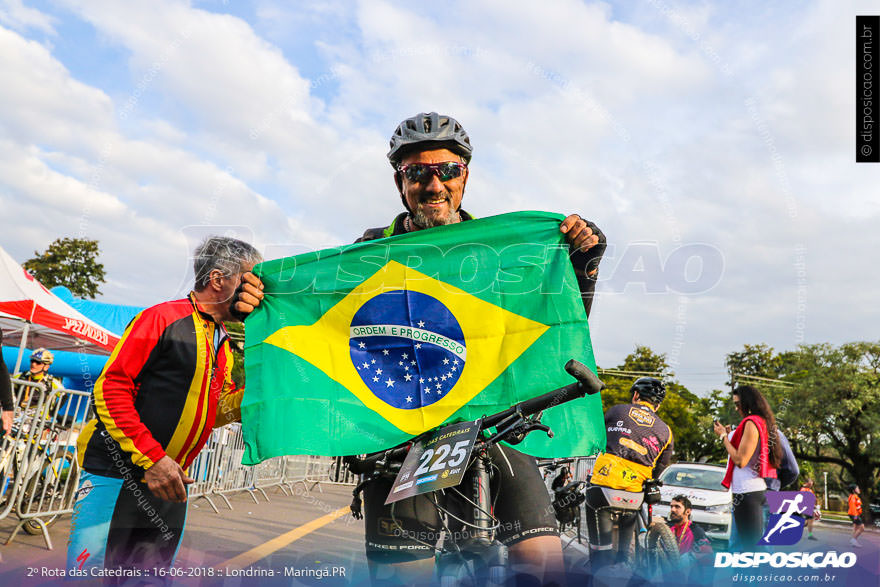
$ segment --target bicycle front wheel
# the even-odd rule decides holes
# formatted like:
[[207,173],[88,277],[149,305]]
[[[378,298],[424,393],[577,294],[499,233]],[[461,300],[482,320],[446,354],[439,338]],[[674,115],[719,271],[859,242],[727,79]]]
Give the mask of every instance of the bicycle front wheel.
[[[72,505],[77,483],[78,463],[72,453],[66,451],[44,465],[42,469],[37,471],[25,482],[23,500],[21,506],[24,514],[35,513],[39,511],[55,512],[66,509]],[[42,533],[42,529],[39,523],[32,518],[25,522],[24,529],[27,533],[37,535]],[[48,528],[56,522],[60,514],[50,513],[43,520]]]
[[669,527],[662,521],[654,521],[647,530],[644,553],[646,566],[649,572],[654,575],[661,575],[678,568],[680,556],[676,539]]

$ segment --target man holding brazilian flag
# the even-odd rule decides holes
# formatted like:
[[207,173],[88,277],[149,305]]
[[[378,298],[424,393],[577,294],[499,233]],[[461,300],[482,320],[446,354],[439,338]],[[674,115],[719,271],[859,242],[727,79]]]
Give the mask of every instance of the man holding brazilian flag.
[[[423,113],[402,122],[391,139],[390,161],[405,210],[388,227],[369,230],[354,244],[263,263],[246,275],[234,308],[245,315],[260,306],[246,321],[247,392],[242,404],[247,464],[284,454],[355,455],[386,449],[447,422],[473,420],[572,382],[561,366],[572,357],[595,369],[587,320],[606,238],[596,226],[576,215],[522,212],[475,220],[461,208],[472,148],[463,127],[451,117]],[[511,560],[537,564],[541,575],[561,569],[561,548],[548,497],[533,457],[588,455],[605,448],[604,420],[599,396],[591,396],[547,410],[542,420],[556,433],[553,439],[533,433],[520,446],[495,449],[501,480],[496,517],[517,521],[498,532],[498,539],[510,547]],[[383,531],[383,504],[389,488],[376,481],[365,489],[366,540],[371,571],[386,563],[408,566],[431,562],[432,549],[406,537],[407,533]],[[398,503],[397,522],[417,532],[425,519],[404,519],[400,505],[419,511],[419,496]]]

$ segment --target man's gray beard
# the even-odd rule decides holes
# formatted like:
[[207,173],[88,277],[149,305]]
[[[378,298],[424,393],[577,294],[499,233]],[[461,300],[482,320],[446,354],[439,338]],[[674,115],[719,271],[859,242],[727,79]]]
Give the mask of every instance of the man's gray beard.
[[411,214],[413,222],[417,225],[423,228],[429,228],[437,226],[445,225],[454,223],[459,212],[451,210],[447,217],[439,218],[428,218],[421,208],[416,208]]

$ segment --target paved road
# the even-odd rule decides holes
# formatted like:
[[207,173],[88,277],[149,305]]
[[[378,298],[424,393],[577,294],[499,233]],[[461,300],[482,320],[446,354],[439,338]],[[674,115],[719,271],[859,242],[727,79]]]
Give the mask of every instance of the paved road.
[[[364,577],[366,570],[363,541],[363,521],[354,520],[346,511],[351,499],[351,487],[326,484],[307,490],[301,483],[295,486],[293,495],[285,495],[276,489],[267,490],[269,501],[257,493],[257,504],[247,492],[230,496],[233,509],[229,510],[220,498],[212,498],[221,513],[215,513],[205,499],[199,499],[189,505],[187,527],[178,558],[178,567],[188,576],[182,583],[189,585],[298,585],[296,577],[283,577],[284,572],[293,573],[303,569],[337,568],[337,577],[327,577],[316,583],[322,585],[347,584],[343,578]],[[49,574],[65,569],[69,515],[50,528],[55,548],[47,550],[42,537],[20,533],[11,544],[0,546],[3,561],[0,565],[0,585],[39,585],[51,582]],[[17,522],[11,517],[0,521],[0,539],[5,540]],[[260,577],[259,574],[271,570],[277,577]],[[317,579],[304,578],[307,585]]]
[[[258,504],[246,492],[229,497],[234,509],[229,510],[221,500],[214,500],[221,513],[215,513],[205,500],[200,499],[190,504],[187,529],[178,559],[178,570],[187,576],[175,583],[197,586],[280,585],[318,585],[325,586],[365,584],[366,568],[363,543],[363,522],[355,520],[347,513],[351,488],[326,484],[308,491],[301,484],[296,486],[294,495],[284,495],[276,489],[269,491],[269,501],[258,494]],[[13,543],[0,547],[0,585],[25,586],[61,582],[48,574],[64,570],[69,516],[50,528],[55,548],[47,551],[41,536],[20,534]],[[798,545],[777,550],[857,552],[860,563],[880,575],[880,532],[870,531],[862,535],[863,549],[854,549],[848,545],[850,526],[823,524],[816,527],[817,541],[802,540]],[[0,520],[0,539],[4,540],[16,523],[13,519]],[[714,584],[719,586],[731,584],[731,572],[718,572]],[[316,578],[317,573],[328,573],[328,577]],[[86,586],[93,581],[77,583]],[[275,576],[263,576],[271,571]],[[845,584],[839,580],[833,584]]]

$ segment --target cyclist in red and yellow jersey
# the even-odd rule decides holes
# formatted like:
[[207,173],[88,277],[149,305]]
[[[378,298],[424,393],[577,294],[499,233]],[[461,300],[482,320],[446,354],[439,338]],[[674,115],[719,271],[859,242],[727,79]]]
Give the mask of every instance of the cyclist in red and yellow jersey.
[[232,355],[223,321],[233,320],[229,303],[244,274],[262,258],[250,244],[226,237],[210,237],[195,250],[195,288],[186,299],[166,302],[144,310],[130,322],[93,388],[96,417],[85,426],[78,439],[78,457],[83,471],[75,505],[68,548],[67,569],[140,569],[169,568],[173,563],[184,528],[186,509],[186,484],[194,482],[185,472],[210,436],[213,427],[240,419],[241,393],[234,393],[231,379]]

